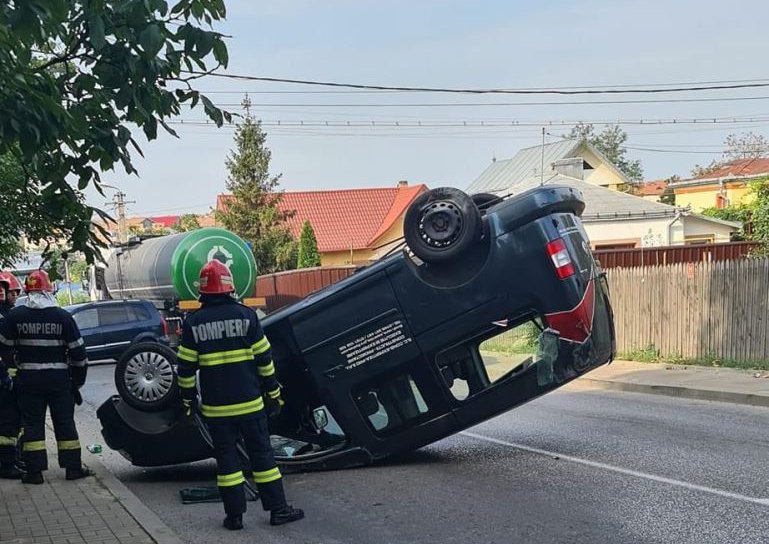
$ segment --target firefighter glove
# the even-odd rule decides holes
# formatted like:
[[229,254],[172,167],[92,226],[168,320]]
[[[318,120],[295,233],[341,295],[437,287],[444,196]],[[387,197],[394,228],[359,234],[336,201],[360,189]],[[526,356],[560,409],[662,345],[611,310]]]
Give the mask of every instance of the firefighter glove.
[[281,395],[281,390],[279,386],[278,388],[268,392],[264,399],[268,417],[275,417],[279,415],[285,403]]

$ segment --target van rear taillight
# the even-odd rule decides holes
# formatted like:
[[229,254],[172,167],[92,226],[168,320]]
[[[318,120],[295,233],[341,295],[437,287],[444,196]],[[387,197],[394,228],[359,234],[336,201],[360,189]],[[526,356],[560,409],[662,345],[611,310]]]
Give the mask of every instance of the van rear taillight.
[[167,321],[161,315],[161,321],[162,331],[164,336],[168,336],[169,334],[169,327]]
[[547,251],[551,258],[559,278],[564,279],[569,277],[575,274],[575,269],[565,243],[563,239],[559,238],[552,241],[547,244]]

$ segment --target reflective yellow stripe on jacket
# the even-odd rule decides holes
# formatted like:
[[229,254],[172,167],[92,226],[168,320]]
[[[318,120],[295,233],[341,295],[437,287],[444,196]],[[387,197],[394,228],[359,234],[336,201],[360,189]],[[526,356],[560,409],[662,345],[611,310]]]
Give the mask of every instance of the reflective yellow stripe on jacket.
[[255,343],[251,347],[254,356],[260,355],[264,353],[270,349],[270,345],[268,340],[265,335],[261,340]]
[[191,349],[184,346],[179,346],[177,356],[178,359],[187,362],[194,363],[198,361],[198,355],[197,351]]
[[208,354],[201,354],[198,359],[201,367],[222,365],[222,364],[246,362],[253,361],[253,354],[251,348],[245,348],[234,350],[217,352]]
[[243,403],[228,405],[213,406],[204,404],[201,404],[201,411],[204,416],[213,418],[218,417],[231,417],[249,414],[262,410],[264,407],[263,399],[260,397],[255,400]]
[[267,377],[272,376],[275,372],[275,370],[273,362],[268,363],[270,364],[259,366],[258,371],[259,375],[263,377]]
[[196,387],[196,378],[193,374],[193,376],[187,377],[177,376],[178,384],[180,388],[190,389]]

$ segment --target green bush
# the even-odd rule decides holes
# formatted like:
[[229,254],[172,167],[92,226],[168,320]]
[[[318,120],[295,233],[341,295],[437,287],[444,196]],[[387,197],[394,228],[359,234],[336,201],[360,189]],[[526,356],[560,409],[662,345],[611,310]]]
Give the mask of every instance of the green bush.
[[[55,296],[58,304],[62,306],[70,305],[68,292],[66,289],[62,289],[57,292]],[[77,291],[72,293],[72,304],[76,304],[90,301],[90,296],[82,291]]]

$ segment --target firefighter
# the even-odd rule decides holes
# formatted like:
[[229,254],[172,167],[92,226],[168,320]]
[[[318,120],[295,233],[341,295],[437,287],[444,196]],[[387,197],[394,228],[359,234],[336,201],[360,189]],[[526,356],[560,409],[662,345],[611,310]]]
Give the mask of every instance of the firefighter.
[[13,308],[14,308],[22,289],[21,284],[14,274],[7,272],[0,272],[0,285],[4,287],[5,295],[5,313],[0,310],[3,316]]
[[258,488],[264,510],[270,512],[270,525],[280,525],[302,519],[304,512],[287,504],[280,471],[276,465],[270,442],[266,411],[277,413],[283,403],[272,360],[270,346],[255,311],[235,301],[233,279],[228,267],[216,259],[202,266],[199,285],[201,308],[189,315],[184,324],[178,355],[178,380],[187,416],[197,407],[196,371],[200,370],[201,411],[212,437],[217,465],[217,483],[224,505],[226,517],[222,525],[229,530],[242,529],[242,514],[247,510],[243,484],[245,480],[235,444],[242,436],[250,459],[253,478]]
[[59,465],[66,470],[66,480],[75,480],[92,475],[81,463],[81,448],[74,420],[74,402],[79,388],[84,384],[87,370],[87,361],[84,343],[77,326],[70,314],[57,306],[52,294],[53,289],[46,271],[39,270],[30,273],[25,282],[25,288],[29,298],[27,305],[12,309],[0,323],[0,354],[15,354],[18,370],[14,385],[17,394],[23,430],[22,455],[26,471],[21,482],[29,484],[40,484],[44,482],[42,472],[47,469],[47,455],[45,441],[45,419],[49,407],[57,443]]
[[[13,380],[16,375],[16,369],[13,363],[13,357],[9,355],[0,360],[0,478],[7,479],[18,479],[22,477],[18,456],[18,439],[20,431],[20,418],[15,391],[13,389]],[[10,287],[20,287],[17,279],[13,276],[0,271],[0,318],[4,317],[11,309],[15,300],[9,301]]]

